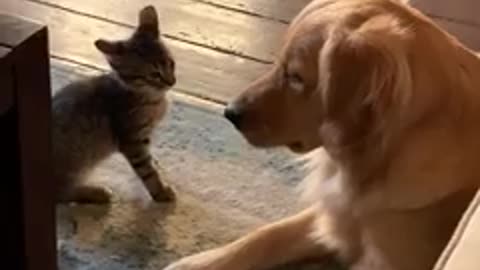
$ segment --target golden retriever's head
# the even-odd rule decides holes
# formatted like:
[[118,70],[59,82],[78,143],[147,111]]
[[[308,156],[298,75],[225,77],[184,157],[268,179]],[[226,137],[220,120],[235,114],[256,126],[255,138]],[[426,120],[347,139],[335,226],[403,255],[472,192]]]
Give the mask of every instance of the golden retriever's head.
[[422,23],[429,24],[423,21],[416,22],[411,10],[399,2],[386,0],[343,0],[330,1],[313,1],[291,24],[280,57],[271,70],[254,82],[235,100],[228,105],[225,111],[225,115],[247,139],[253,145],[260,147],[285,146],[296,152],[306,152],[327,144],[333,144],[341,146],[351,146],[380,130],[384,126],[395,120],[395,116],[409,110],[408,105],[412,89],[412,58],[417,57],[411,54],[417,41],[413,29]]

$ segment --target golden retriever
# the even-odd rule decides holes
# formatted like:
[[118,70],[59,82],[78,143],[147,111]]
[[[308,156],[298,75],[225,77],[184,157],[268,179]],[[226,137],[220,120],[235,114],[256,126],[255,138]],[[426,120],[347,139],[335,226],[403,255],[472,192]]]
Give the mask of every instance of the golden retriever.
[[265,269],[289,262],[305,259],[335,259],[352,269],[375,270],[429,270],[433,267],[480,182],[480,60],[454,38],[439,28],[428,18],[406,4],[396,0],[317,0],[310,3],[291,23],[279,59],[269,72],[258,79],[225,109],[225,115],[252,145],[259,147],[286,146],[298,153],[312,152],[313,170],[306,183],[305,189],[312,206],[297,215],[259,229],[228,245],[183,259],[167,267],[168,270],[246,270]]

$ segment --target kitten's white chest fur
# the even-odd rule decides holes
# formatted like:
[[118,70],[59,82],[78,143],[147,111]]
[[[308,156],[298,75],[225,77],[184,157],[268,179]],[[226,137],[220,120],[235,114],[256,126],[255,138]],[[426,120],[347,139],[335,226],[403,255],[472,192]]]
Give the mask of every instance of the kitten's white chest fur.
[[164,116],[167,110],[168,104],[168,100],[166,92],[163,90],[159,90],[153,87],[149,86],[145,86],[139,91],[145,91],[145,95],[147,100],[151,100],[151,106],[146,107],[147,113],[148,116],[157,121],[161,120]]

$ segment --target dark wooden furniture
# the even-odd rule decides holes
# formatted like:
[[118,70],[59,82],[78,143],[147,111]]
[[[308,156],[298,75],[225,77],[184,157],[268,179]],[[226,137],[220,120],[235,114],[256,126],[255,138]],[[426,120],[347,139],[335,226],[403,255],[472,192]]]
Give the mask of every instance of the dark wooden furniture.
[[0,151],[1,161],[0,208],[3,239],[0,239],[2,247],[6,251],[0,253],[1,269],[28,270],[56,270],[56,239],[53,182],[51,175],[50,118],[50,89],[47,27],[0,13]]

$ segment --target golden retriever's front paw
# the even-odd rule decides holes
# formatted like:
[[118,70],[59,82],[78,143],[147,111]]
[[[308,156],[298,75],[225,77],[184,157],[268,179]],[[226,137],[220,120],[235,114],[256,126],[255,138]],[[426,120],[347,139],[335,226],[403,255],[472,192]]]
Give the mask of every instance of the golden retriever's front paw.
[[188,258],[183,259],[172,264],[166,267],[164,270],[220,270],[209,264],[204,263],[201,259],[199,260],[192,258],[188,257]]
[[181,261],[178,261],[178,262],[171,264],[162,270],[199,270],[202,268],[199,268],[194,265],[193,265],[186,263],[186,264]]
[[213,269],[209,267],[199,263],[191,262],[187,260],[184,259],[171,264],[162,270],[209,270]]
[[217,250],[212,250],[192,256],[184,258],[170,265],[162,270],[236,270],[243,269],[238,265],[234,265],[228,261],[228,257],[223,254]]

